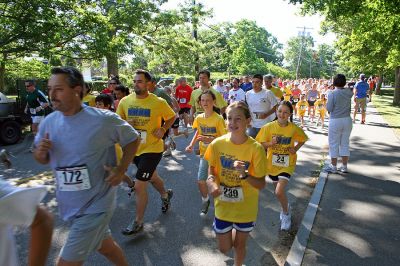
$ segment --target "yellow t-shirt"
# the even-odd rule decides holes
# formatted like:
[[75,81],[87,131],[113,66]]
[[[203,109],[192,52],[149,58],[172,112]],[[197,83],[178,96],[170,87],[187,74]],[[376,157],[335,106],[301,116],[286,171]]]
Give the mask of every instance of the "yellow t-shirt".
[[309,139],[302,129],[295,124],[291,122],[289,122],[288,126],[284,127],[279,126],[278,121],[274,121],[267,124],[261,128],[257,136],[256,135],[256,140],[261,143],[266,142],[271,142],[274,136],[279,138],[277,144],[267,149],[267,174],[274,176],[278,175],[281,173],[285,172],[292,175],[295,169],[297,159],[297,155],[289,152],[287,148],[294,147],[294,142],[304,142]]
[[322,117],[323,115],[324,117],[326,110],[326,101],[324,101],[320,99],[318,99],[314,104],[315,107],[316,105],[316,109]]
[[280,88],[272,86],[270,89],[274,94],[276,98],[280,101],[280,100],[283,96],[283,92],[280,89]]
[[162,119],[165,121],[175,117],[175,113],[171,107],[167,103],[164,99],[160,98],[149,92],[149,96],[144,99],[137,98],[135,92],[121,99],[116,113],[118,114],[139,132],[141,137],[141,141],[136,156],[138,156],[144,153],[161,153],[163,150],[163,140],[158,138],[153,135],[153,131],[162,126]]
[[284,90],[284,100],[286,101],[290,101],[290,97],[292,94],[291,88],[289,85],[285,87]]
[[298,114],[300,115],[304,115],[309,105],[307,101],[303,100],[300,100],[296,105],[297,111],[298,109]]
[[[199,135],[205,135],[209,136],[218,137],[223,135],[227,133],[227,132],[224,119],[219,115],[217,113],[213,112],[213,113],[210,117],[206,118],[204,113],[198,115],[195,119],[193,123],[193,129],[197,129],[199,133]],[[204,153],[208,145],[200,141],[199,143],[200,149],[200,155],[204,155]]]
[[[195,110],[197,114],[205,112],[201,106],[198,102],[198,99],[201,94],[202,94],[203,91],[200,87],[199,89],[193,90],[191,96],[189,104],[195,107]],[[213,88],[209,88],[209,90],[211,90],[216,97],[216,101],[215,103],[216,107],[220,108],[220,109],[226,106],[227,106],[227,104],[220,93]]]
[[87,95],[83,97],[82,102],[83,103],[88,106],[93,107],[97,106],[96,105],[95,100],[96,96],[89,94],[87,94]]
[[230,132],[214,140],[208,147],[203,157],[208,161],[209,165],[215,167],[216,180],[217,184],[221,187],[223,194],[214,199],[215,211],[215,217],[225,221],[241,223],[255,221],[257,217],[258,207],[258,202],[259,190],[253,187],[245,180],[241,180],[239,176],[240,172],[233,168],[234,161],[238,160],[246,162],[248,166],[248,171],[250,175],[259,178],[264,178],[266,171],[266,156],[263,147],[250,136],[244,144],[236,145],[230,141]]

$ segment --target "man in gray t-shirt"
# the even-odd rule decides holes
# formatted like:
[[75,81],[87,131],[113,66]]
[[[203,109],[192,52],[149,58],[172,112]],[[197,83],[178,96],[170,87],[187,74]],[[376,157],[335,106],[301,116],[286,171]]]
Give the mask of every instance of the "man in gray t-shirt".
[[[81,103],[84,86],[83,77],[79,71],[71,67],[53,68],[48,84],[50,97],[56,111],[51,114],[40,124],[39,131],[35,139],[34,157],[40,163],[45,164],[50,163],[56,182],[56,193],[61,218],[71,223],[68,239],[61,251],[58,264],[67,265],[83,263],[92,252],[97,250],[116,265],[128,265],[122,250],[112,239],[108,225],[115,207],[116,195],[116,187],[123,179],[126,170],[133,159],[139,144],[138,132],[117,115],[106,110],[102,110],[86,106]],[[118,142],[123,150],[123,155],[118,165],[116,157],[115,146]]]

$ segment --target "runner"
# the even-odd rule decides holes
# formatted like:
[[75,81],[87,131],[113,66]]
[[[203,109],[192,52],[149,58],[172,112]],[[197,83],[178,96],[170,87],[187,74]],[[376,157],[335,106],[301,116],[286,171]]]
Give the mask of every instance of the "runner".
[[314,105],[316,106],[316,111],[317,111],[319,115],[318,119],[316,123],[316,125],[317,127],[320,121],[321,123],[321,129],[325,128],[324,127],[324,123],[326,111],[326,100],[325,93],[322,93],[321,96],[321,98],[316,101]]
[[85,83],[84,97],[83,97],[82,101],[85,105],[89,106],[94,107],[96,106],[95,99],[97,97],[91,94],[92,89],[92,85],[88,83]]
[[289,118],[293,112],[293,108],[290,102],[286,101],[282,101],[279,105],[277,112],[278,119],[262,127],[256,138],[264,147],[267,151],[267,173],[276,186],[275,193],[281,205],[282,209],[280,214],[281,226],[281,230],[289,230],[291,225],[291,219],[290,206],[287,198],[285,189],[295,169],[297,157],[296,153],[298,151],[308,138],[304,131],[291,121],[289,123]]
[[308,102],[306,100],[306,95],[304,94],[302,94],[300,100],[296,105],[298,116],[300,120],[301,124],[301,127],[303,127],[305,126],[304,122],[304,118],[306,111],[308,107]]
[[301,90],[299,88],[299,83],[297,82],[294,83],[294,88],[292,88],[292,94],[290,100],[294,109],[294,115],[297,116],[297,110],[296,105],[299,100],[300,100],[301,94]]
[[[139,131],[141,137],[141,141],[134,162],[138,169],[136,175],[135,189],[136,205],[136,216],[122,232],[125,236],[137,233],[143,230],[143,220],[148,200],[147,187],[148,181],[158,191],[161,197],[162,205],[161,209],[163,213],[168,211],[173,193],[172,189],[166,190],[164,186],[164,182],[158,174],[156,168],[162,158],[163,146],[163,142],[162,138],[175,121],[175,113],[165,100],[158,97],[148,91],[152,78],[150,73],[144,70],[137,70],[133,79],[135,93],[121,99],[117,111],[121,118],[127,121]],[[161,123],[164,119],[164,124]]]
[[186,77],[182,77],[178,80],[180,80],[180,84],[178,86],[175,91],[175,97],[179,103],[180,110],[179,111],[180,119],[184,121],[184,127],[186,128],[189,123],[189,118],[191,105],[189,103],[193,89],[187,84],[187,80]]
[[171,141],[170,146],[172,150],[176,150],[176,144],[173,137],[177,137],[181,135],[184,135],[187,139],[189,135],[187,128],[185,128],[183,132],[179,132],[179,127],[180,121],[179,117],[180,107],[178,102],[173,95],[171,86],[166,86],[165,85],[164,90],[171,98],[172,104],[173,109],[176,114],[176,118],[172,126],[171,127],[173,132],[173,136],[169,136],[169,141]]
[[[26,92],[27,90],[26,100],[25,113],[30,115],[32,120],[31,129],[34,136],[36,136],[38,129],[39,125],[45,116],[45,108],[49,106],[49,102],[48,102],[47,98],[43,92],[35,87],[35,82],[32,80],[25,81]],[[33,147],[34,143],[33,142],[28,151],[33,152]]]
[[204,158],[208,161],[209,167],[209,176],[207,180],[208,192],[214,197],[215,215],[213,226],[216,233],[219,250],[223,253],[228,253],[233,247],[234,251],[234,265],[242,265],[246,255],[246,245],[249,234],[255,226],[255,222],[257,218],[259,190],[263,189],[265,185],[266,163],[265,151],[261,145],[252,138],[246,135],[246,129],[249,125],[251,121],[250,111],[245,103],[241,102],[237,102],[230,105],[227,109],[227,124],[229,133],[216,139],[210,144],[205,153]]
[[280,89],[280,88],[273,86],[273,79],[274,79],[273,75],[269,74],[265,75],[264,75],[263,79],[264,81],[264,85],[265,89],[272,91],[276,98],[279,103],[282,99],[283,101],[283,93]]
[[191,121],[193,121],[195,116],[199,114],[204,112],[204,111],[198,101],[199,96],[201,95],[203,91],[208,90],[212,91],[216,97],[216,102],[215,106],[220,109],[219,111],[222,115],[225,111],[227,104],[224,100],[221,94],[219,93],[209,85],[210,73],[208,70],[201,70],[198,75],[200,83],[200,88],[199,90],[195,90],[192,92],[189,104],[191,105],[190,120]]
[[200,95],[199,100],[204,112],[196,117],[193,123],[193,127],[196,131],[190,144],[186,147],[186,151],[191,153],[196,142],[199,141],[200,145],[200,163],[198,171],[198,185],[202,200],[202,206],[200,214],[203,216],[207,214],[210,203],[210,200],[208,195],[206,182],[208,174],[208,163],[203,157],[206,149],[210,142],[216,138],[225,134],[226,134],[225,123],[223,118],[213,110],[216,99],[216,96],[211,91],[207,90]]
[[128,88],[121,84],[120,84],[116,86],[114,90],[115,97],[114,106],[114,110],[117,110],[118,106],[119,103],[122,98],[130,94],[129,88]]
[[[61,250],[58,260],[57,265],[82,265],[92,252],[97,251],[103,255],[112,263],[118,265],[128,265],[122,250],[111,236],[109,225],[116,203],[117,185],[121,182],[126,171],[135,154],[139,144],[138,132],[115,114],[87,106],[81,103],[84,87],[83,75],[73,67],[52,68],[48,84],[51,100],[56,111],[47,116],[40,126],[39,131],[35,139],[34,157],[41,164],[50,164],[56,179],[56,196],[60,212],[60,217],[65,221],[70,222],[68,238]],[[123,148],[123,156],[119,165],[116,165],[116,158],[114,150],[114,143],[120,143]]]
[[308,90],[306,96],[308,104],[308,110],[309,120],[310,118],[311,122],[314,122],[315,112],[315,108],[314,104],[317,99],[320,96],[318,91],[317,88],[317,84],[315,83],[313,83],[310,90]]
[[228,99],[229,97],[229,103],[232,103],[240,101],[245,102],[246,100],[246,94],[239,86],[239,80],[238,78],[234,78],[232,84],[233,86],[229,93]]
[[14,187],[0,177],[0,213],[3,215],[0,215],[0,265],[9,266],[15,266],[19,265],[17,255],[17,247],[14,235],[14,226],[29,227],[31,236],[29,246],[28,265],[33,266],[42,266],[46,265],[48,253],[50,249],[53,230],[53,215],[44,208],[39,206],[40,203],[47,193],[46,187],[34,187],[24,188]]
[[263,78],[261,74],[257,74],[253,76],[253,89],[246,93],[246,101],[249,107],[251,114],[251,126],[247,132],[248,135],[254,138],[257,134],[262,126],[263,126],[269,122],[274,120],[276,116],[275,113],[278,103],[275,96],[272,91],[262,88],[262,82]]

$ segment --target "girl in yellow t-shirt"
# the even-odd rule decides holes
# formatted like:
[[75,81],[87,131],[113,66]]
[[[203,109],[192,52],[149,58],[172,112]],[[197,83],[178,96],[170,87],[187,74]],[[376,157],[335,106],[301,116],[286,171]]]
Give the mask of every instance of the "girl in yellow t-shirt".
[[204,158],[209,162],[209,175],[207,179],[208,192],[214,197],[215,215],[213,226],[216,233],[219,250],[224,253],[229,252],[233,247],[235,258],[234,265],[242,265],[245,258],[247,239],[255,224],[257,217],[259,192],[265,185],[266,161],[265,151],[261,145],[251,137],[247,136],[246,129],[250,125],[251,119],[250,112],[247,105],[242,102],[236,102],[228,106],[227,111],[227,124],[229,133],[214,140],[208,147],[205,153]]
[[317,127],[320,121],[321,123],[321,129],[325,128],[324,127],[324,120],[326,112],[326,99],[325,94],[321,94],[321,98],[316,101],[314,105],[316,106],[317,113],[319,114],[319,117],[316,123],[316,125]]
[[186,148],[186,152],[192,152],[196,142],[199,141],[200,151],[200,162],[198,172],[198,185],[202,200],[202,205],[200,215],[204,216],[207,214],[210,203],[207,188],[206,181],[208,174],[208,163],[203,157],[206,149],[210,142],[216,138],[225,134],[226,134],[225,122],[222,117],[214,111],[214,106],[216,101],[216,97],[213,92],[209,90],[202,92],[199,98],[199,104],[205,112],[198,115],[194,120],[192,126],[196,131],[190,143]]
[[298,151],[308,138],[302,129],[289,120],[290,117],[293,112],[293,108],[290,102],[286,101],[282,101],[279,105],[277,111],[277,120],[267,124],[261,128],[256,138],[264,147],[267,151],[267,172],[269,176],[276,185],[275,193],[281,205],[282,209],[280,216],[281,224],[281,230],[289,230],[291,225],[291,218],[289,205],[285,189],[295,169],[297,158],[296,153]]
[[301,127],[304,127],[304,116],[309,106],[308,102],[306,100],[306,95],[304,94],[302,94],[300,100],[296,105],[297,111],[298,116],[301,122]]

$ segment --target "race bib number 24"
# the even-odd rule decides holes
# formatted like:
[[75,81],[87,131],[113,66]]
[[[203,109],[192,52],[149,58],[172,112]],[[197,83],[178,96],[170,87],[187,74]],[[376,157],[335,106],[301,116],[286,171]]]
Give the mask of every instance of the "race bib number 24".
[[273,154],[272,157],[272,164],[276,166],[283,167],[288,167],[289,165],[289,155],[285,154]]

